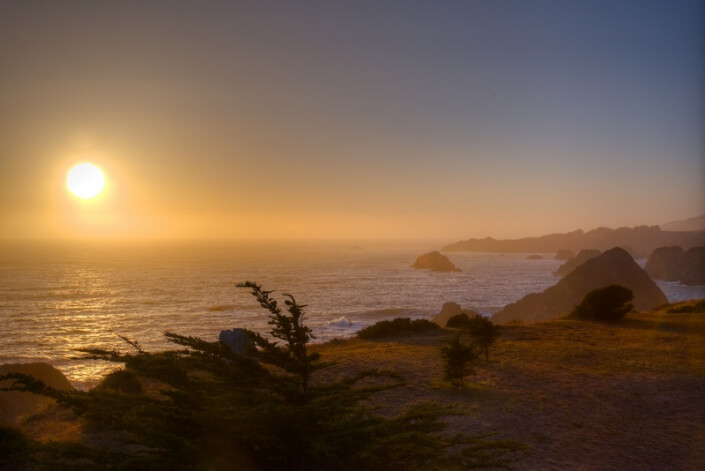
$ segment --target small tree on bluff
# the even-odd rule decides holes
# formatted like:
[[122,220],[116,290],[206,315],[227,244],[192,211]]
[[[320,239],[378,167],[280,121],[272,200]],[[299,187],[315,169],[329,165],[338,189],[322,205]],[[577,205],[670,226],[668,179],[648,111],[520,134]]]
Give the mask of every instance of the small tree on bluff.
[[444,361],[444,378],[454,384],[460,387],[464,387],[464,376],[474,372],[472,365],[477,361],[478,357],[474,344],[463,342],[461,333],[457,333],[451,340],[445,341],[446,345],[441,348],[441,355]]
[[616,284],[594,290],[585,295],[580,304],[574,308],[570,316],[580,319],[587,320],[613,322],[617,321],[633,310],[633,306],[631,302],[634,296],[632,290]]
[[479,348],[485,353],[486,361],[489,361],[489,348],[496,340],[499,335],[499,326],[495,325],[490,319],[477,313],[471,317],[463,313],[461,313],[449,319],[447,323],[447,327],[452,327],[461,329],[465,331],[472,337]]

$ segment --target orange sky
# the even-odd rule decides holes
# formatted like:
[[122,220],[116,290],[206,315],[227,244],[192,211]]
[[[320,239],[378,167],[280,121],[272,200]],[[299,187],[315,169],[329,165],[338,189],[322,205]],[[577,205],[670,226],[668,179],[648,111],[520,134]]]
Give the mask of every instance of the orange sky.
[[[0,106],[0,238],[374,238],[459,240],[471,237],[515,237],[606,226],[654,225],[705,213],[705,165],[703,147],[703,18],[701,6],[684,2],[661,4],[590,2],[588,6],[536,1],[509,10],[499,2],[468,2],[436,9],[409,1],[403,9],[373,2],[313,9],[281,3],[196,6],[178,3],[68,4],[12,2],[0,6]],[[96,200],[82,201],[66,191],[65,174],[73,164],[89,160],[103,169],[108,186]]]

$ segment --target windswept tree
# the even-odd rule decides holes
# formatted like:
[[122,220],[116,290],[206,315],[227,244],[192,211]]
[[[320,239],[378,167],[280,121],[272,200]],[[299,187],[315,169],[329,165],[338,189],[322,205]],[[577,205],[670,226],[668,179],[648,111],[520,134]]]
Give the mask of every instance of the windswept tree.
[[456,325],[470,335],[474,340],[477,345],[485,355],[486,361],[489,361],[489,348],[496,340],[500,332],[500,327],[495,324],[487,317],[477,314],[471,317],[461,314],[449,320],[448,325]]
[[463,339],[462,333],[457,333],[452,339],[445,341],[446,345],[441,348],[441,355],[444,361],[444,378],[454,384],[460,387],[464,387],[464,377],[474,372],[473,364],[478,360],[475,345]]
[[286,310],[289,314],[283,313],[276,300],[270,296],[273,291],[264,290],[256,282],[246,281],[235,286],[242,288],[248,288],[260,305],[270,313],[268,324],[273,327],[270,331],[271,337],[285,341],[285,346],[281,347],[275,342],[271,341],[256,333],[248,332],[253,343],[261,350],[253,352],[261,362],[281,367],[288,372],[299,376],[304,393],[308,388],[310,376],[314,371],[327,367],[327,364],[319,363],[320,353],[307,353],[307,345],[313,337],[311,328],[305,325],[304,305],[299,305],[291,294],[284,293]]
[[631,302],[634,297],[633,291],[620,285],[615,284],[594,290],[585,295],[585,296],[579,305],[575,307],[571,315],[579,319],[610,322],[616,322],[633,310],[633,305]]

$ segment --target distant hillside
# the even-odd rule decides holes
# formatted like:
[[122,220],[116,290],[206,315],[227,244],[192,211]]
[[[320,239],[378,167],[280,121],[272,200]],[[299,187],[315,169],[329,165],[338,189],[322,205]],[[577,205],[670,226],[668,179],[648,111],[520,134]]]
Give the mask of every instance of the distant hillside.
[[701,231],[705,230],[705,214],[684,220],[669,222],[660,226],[662,230],[667,231]]
[[579,230],[570,233],[556,234],[518,239],[497,240],[489,237],[482,239],[471,239],[444,246],[442,251],[464,251],[501,253],[506,252],[556,252],[562,249],[569,249],[575,252],[585,249],[595,249],[604,251],[618,246],[627,249],[635,258],[646,257],[657,247],[670,246],[679,246],[686,250],[692,247],[705,245],[705,231],[692,232],[678,231],[665,231],[657,226],[640,226],[632,228],[620,228],[616,229],[600,228],[586,232]]

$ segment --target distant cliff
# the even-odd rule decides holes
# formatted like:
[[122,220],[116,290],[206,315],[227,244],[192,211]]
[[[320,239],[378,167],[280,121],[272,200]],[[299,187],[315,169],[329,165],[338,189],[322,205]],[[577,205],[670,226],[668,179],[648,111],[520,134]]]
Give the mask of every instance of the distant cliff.
[[555,252],[566,249],[576,252],[585,249],[595,249],[604,251],[617,246],[626,249],[636,258],[646,257],[657,247],[678,245],[687,250],[692,247],[705,245],[705,231],[681,232],[661,230],[658,226],[640,226],[632,228],[620,228],[616,229],[600,228],[586,232],[579,230],[573,232],[518,239],[499,240],[488,237],[483,239],[471,239],[451,244],[443,247],[443,251],[501,252]]
[[705,230],[705,214],[699,216],[685,220],[669,222],[660,226],[662,230],[667,231],[701,231]]

